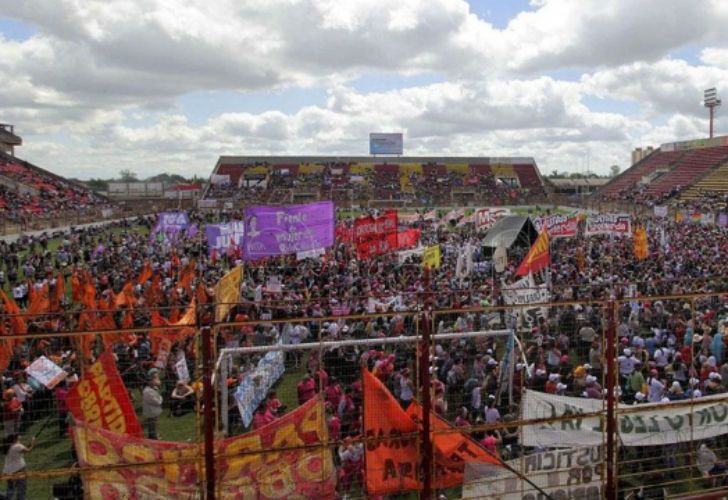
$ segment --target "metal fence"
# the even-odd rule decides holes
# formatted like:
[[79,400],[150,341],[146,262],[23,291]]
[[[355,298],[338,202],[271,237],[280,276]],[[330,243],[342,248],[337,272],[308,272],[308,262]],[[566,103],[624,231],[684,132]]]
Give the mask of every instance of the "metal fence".
[[[11,473],[7,465],[0,478],[13,488],[26,487],[28,498],[156,498],[167,495],[182,498],[281,498],[327,496],[365,498],[375,475],[402,474],[402,490],[396,497],[497,498],[675,498],[723,493],[728,425],[728,396],[718,376],[723,371],[722,314],[726,311],[722,295],[696,294],[619,300],[431,310],[424,295],[421,310],[328,317],[292,317],[283,311],[271,315],[249,304],[238,321],[195,326],[185,340],[177,340],[165,360],[140,352],[148,327],[113,332],[33,333],[25,337],[4,336],[4,343],[19,341],[4,379],[4,436],[20,433],[20,443],[33,449],[23,455],[28,466]],[[79,359],[81,338],[93,338],[95,355],[112,343],[124,387],[109,387],[110,392],[128,391],[143,427],[144,437],[121,437],[79,425],[81,449],[69,437],[64,392],[89,370],[89,360]],[[392,436],[365,432],[368,421],[390,422],[396,412],[391,407],[364,399],[363,371],[373,372],[403,412],[413,400],[422,406],[411,432]],[[25,366],[43,354],[68,371],[70,381],[50,390],[24,377]],[[414,469],[379,470],[368,458],[376,450],[395,450],[404,443],[413,448]],[[161,378],[162,412],[152,427],[143,410],[144,389],[156,372]],[[451,463],[444,443],[465,443],[487,460]],[[192,392],[179,400],[171,397],[186,370]],[[458,473],[459,484],[452,485],[442,478]],[[155,431],[162,441],[146,440]]]

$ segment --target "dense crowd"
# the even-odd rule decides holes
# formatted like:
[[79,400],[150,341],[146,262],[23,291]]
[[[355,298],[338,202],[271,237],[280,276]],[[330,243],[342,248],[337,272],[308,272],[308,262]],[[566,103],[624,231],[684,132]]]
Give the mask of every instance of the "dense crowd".
[[[353,245],[340,240],[320,258],[299,260],[289,255],[245,264],[239,304],[231,310],[228,320],[251,323],[221,328],[216,342],[222,347],[379,338],[412,334],[419,326],[412,315],[427,303],[437,310],[455,310],[438,315],[434,333],[453,333],[513,327],[522,339],[523,351],[516,346],[510,392],[503,387],[504,341],[488,336],[435,342],[436,359],[432,374],[434,411],[459,427],[477,426],[474,435],[489,450],[508,458],[523,453],[516,424],[522,388],[595,400],[604,398],[605,306],[591,302],[623,298],[617,316],[619,398],[623,403],[666,402],[724,392],[728,368],[723,332],[728,313],[725,253],[728,248],[728,231],[716,226],[647,220],[650,257],[637,262],[631,238],[599,236],[551,241],[551,268],[536,279],[550,286],[552,300],[563,304],[519,314],[503,308],[502,288],[518,279],[515,272],[528,247],[510,247],[505,271],[497,274],[488,254],[479,244],[484,231],[421,218],[412,224],[422,229],[421,245],[441,245],[441,267],[425,272],[417,252],[359,260]],[[148,437],[160,437],[156,422],[165,407],[175,416],[191,409],[201,389],[194,380],[179,380],[174,365],[184,353],[192,374],[197,356],[192,337],[178,337],[171,356],[160,361],[148,331],[162,322],[177,323],[195,302],[198,324],[211,324],[215,284],[230,269],[242,262],[238,248],[210,256],[201,231],[193,238],[149,238],[147,232],[155,222],[151,218],[59,234],[24,237],[13,243],[0,242],[0,283],[10,297],[0,309],[3,332],[13,332],[12,302],[29,311],[42,292],[58,299],[27,317],[28,340],[14,345],[2,378],[4,433],[9,438],[48,411],[58,413],[60,435],[64,435],[67,410],[63,401],[68,381],[52,394],[26,379],[23,368],[43,354],[74,375],[109,345],[100,336],[85,344],[54,334],[86,329],[88,303],[74,292],[79,280],[90,286],[106,328],[138,328],[138,335],[111,342],[127,387],[140,388]],[[414,344],[378,345],[374,340],[367,348],[342,347],[321,352],[315,349],[288,355],[285,364],[297,383],[298,401],[282,401],[272,392],[256,411],[252,426],[257,428],[277,418],[288,407],[324,393],[331,436],[339,438],[344,490],[361,474],[361,450],[353,439],[361,434],[361,366],[367,366],[405,406],[418,396]],[[260,358],[246,355],[236,360],[229,382],[231,395]],[[648,300],[643,296],[713,293],[708,298]],[[201,226],[218,218],[195,213],[191,220]],[[239,421],[232,399],[230,419]]]

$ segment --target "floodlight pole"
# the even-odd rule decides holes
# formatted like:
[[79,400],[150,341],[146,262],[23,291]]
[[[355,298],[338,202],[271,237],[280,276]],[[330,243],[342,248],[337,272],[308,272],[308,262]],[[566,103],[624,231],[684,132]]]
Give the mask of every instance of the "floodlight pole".
[[704,91],[704,106],[709,109],[709,138],[713,139],[714,133],[714,128],[715,108],[721,106],[722,102],[718,96],[715,88],[711,88]]

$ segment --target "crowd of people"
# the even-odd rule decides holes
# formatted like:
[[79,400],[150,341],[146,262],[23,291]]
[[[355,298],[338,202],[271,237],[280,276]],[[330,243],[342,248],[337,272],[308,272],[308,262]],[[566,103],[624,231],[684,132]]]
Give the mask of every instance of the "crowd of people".
[[[535,450],[523,448],[517,422],[523,389],[590,399],[604,399],[606,300],[620,299],[617,317],[619,400],[625,404],[664,403],[726,392],[728,361],[724,344],[724,328],[728,313],[725,253],[728,249],[728,232],[722,227],[651,219],[642,221],[648,229],[650,257],[643,261],[634,258],[632,238],[599,236],[552,240],[550,269],[536,278],[549,286],[554,306],[518,314],[505,307],[502,289],[517,280],[516,270],[529,247],[510,247],[505,271],[498,273],[480,242],[486,230],[421,218],[411,224],[421,229],[421,246],[441,245],[441,266],[426,272],[416,252],[404,257],[392,254],[359,261],[354,244],[339,240],[319,258],[279,257],[245,263],[240,300],[227,317],[239,325],[222,327],[216,340],[219,347],[230,347],[310,342],[313,349],[287,354],[286,370],[279,384],[296,384],[296,400],[283,400],[273,391],[255,411],[251,428],[264,426],[320,392],[325,398],[329,428],[341,467],[340,490],[344,493],[361,480],[363,450],[357,438],[362,434],[362,367],[372,371],[405,407],[418,396],[415,344],[406,343],[383,346],[376,339],[411,334],[423,326],[413,316],[427,304],[437,311],[435,334],[514,328],[522,340],[522,349],[515,346],[510,392],[503,389],[504,340],[489,335],[436,342],[432,381],[433,408],[437,414],[473,435],[486,449],[507,459]],[[60,434],[65,436],[67,415],[64,396],[83,366],[109,346],[105,337],[95,336],[87,344],[59,334],[88,329],[88,299],[75,293],[78,285],[92,289],[97,321],[109,328],[135,328],[139,334],[110,342],[127,388],[141,391],[140,403],[148,438],[165,438],[158,421],[165,410],[176,416],[192,409],[202,387],[194,380],[180,380],[174,366],[183,355],[193,375],[198,357],[193,336],[178,337],[169,358],[160,360],[149,331],[163,322],[177,323],[194,301],[199,325],[213,323],[214,286],[229,269],[243,262],[238,249],[210,255],[202,231],[193,237],[171,240],[147,236],[156,220],[147,218],[52,235],[26,236],[12,243],[0,241],[0,284],[8,295],[0,307],[0,325],[4,334],[15,330],[13,303],[26,313],[27,341],[14,344],[2,376],[4,435],[10,440],[44,415],[56,412]],[[70,377],[52,393],[27,378],[23,369],[43,354],[67,371]],[[257,364],[259,356],[237,357],[229,381],[230,395]],[[342,346],[321,352],[313,347],[318,340],[344,341],[370,338],[367,347]],[[190,213],[193,224],[219,221],[219,215]],[[233,433],[243,431],[235,404],[230,404]],[[650,300],[651,296],[711,294],[705,297]],[[49,298],[47,309],[38,310],[35,305],[45,292]],[[235,220],[242,216],[234,211],[221,217]]]

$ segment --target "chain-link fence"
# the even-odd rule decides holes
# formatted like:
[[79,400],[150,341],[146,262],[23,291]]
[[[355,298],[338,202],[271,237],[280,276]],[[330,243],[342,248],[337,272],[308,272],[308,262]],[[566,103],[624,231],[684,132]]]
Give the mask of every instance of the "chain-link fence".
[[10,362],[3,380],[4,466],[2,478],[8,490],[25,489],[28,498],[201,498],[352,498],[368,496],[474,498],[659,498],[703,495],[723,491],[728,413],[723,335],[725,296],[703,294],[601,301],[429,310],[424,294],[421,310],[353,315],[297,317],[284,311],[272,314],[246,306],[244,313],[233,307],[228,321],[205,326],[134,328],[114,332],[44,333],[1,337]]

